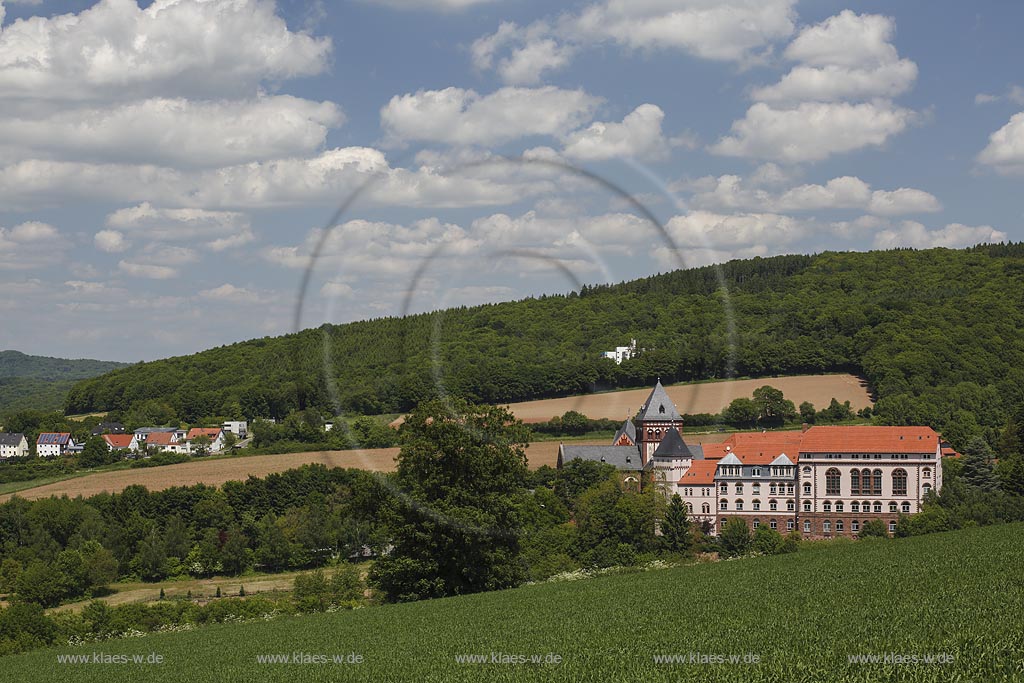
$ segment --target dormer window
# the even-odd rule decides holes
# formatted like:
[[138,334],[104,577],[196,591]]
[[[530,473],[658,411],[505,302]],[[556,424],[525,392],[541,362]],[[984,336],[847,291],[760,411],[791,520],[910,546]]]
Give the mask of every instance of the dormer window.
[[664,404],[660,404],[659,407],[659,412],[660,414],[664,414],[666,412],[665,409]]

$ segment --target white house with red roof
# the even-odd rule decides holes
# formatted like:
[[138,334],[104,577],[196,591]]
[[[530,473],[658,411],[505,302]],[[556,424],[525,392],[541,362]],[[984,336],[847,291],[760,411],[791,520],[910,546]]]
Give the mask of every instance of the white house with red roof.
[[224,429],[217,427],[213,428],[193,428],[189,430],[185,438],[185,442],[189,445],[190,452],[195,452],[198,448],[194,441],[200,437],[205,437],[209,439],[209,445],[207,449],[209,453],[216,453],[222,451],[225,445]]
[[103,434],[102,437],[107,446],[109,451],[122,450],[126,450],[133,451],[138,449],[138,442],[134,434]]

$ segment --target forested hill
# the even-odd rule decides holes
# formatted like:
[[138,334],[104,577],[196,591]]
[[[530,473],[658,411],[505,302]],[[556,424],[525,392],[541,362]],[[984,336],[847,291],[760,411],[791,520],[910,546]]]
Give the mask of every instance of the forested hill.
[[[400,412],[441,390],[477,401],[504,402],[572,394],[607,388],[650,385],[658,375],[666,382],[711,378],[849,370],[862,373],[881,399],[877,407],[884,421],[922,422],[946,429],[952,438],[996,429],[1022,400],[1024,369],[1024,244],[981,246],[965,250],[935,249],[772,257],[673,272],[611,286],[590,287],[576,293],[333,326],[225,346],[189,356],[139,364],[78,383],[68,395],[67,412],[133,409],[186,421],[214,415],[281,416],[296,408],[335,409],[332,390],[342,409],[366,413]],[[600,352],[626,343],[634,337],[644,352],[619,366],[600,357]]]
[[0,351],[0,413],[20,408],[57,409],[63,406],[67,392],[76,381],[96,376],[118,368],[125,367],[124,363],[83,359],[73,360],[29,355],[16,351]]

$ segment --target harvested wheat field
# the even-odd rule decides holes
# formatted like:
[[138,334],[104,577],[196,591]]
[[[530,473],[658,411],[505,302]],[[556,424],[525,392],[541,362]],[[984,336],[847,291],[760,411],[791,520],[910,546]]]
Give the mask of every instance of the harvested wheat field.
[[[341,451],[321,451],[289,454],[250,456],[191,462],[173,465],[97,473],[23,490],[16,493],[0,496],[1,503],[16,495],[28,500],[62,495],[87,497],[103,492],[116,493],[131,485],[142,485],[151,490],[162,490],[170,487],[203,484],[218,486],[228,481],[246,479],[250,476],[260,477],[298,467],[305,464],[318,463],[330,467],[342,467],[384,472],[394,471],[398,448]],[[531,442],[526,452],[531,470],[545,465],[555,467],[559,441]],[[726,432],[704,435],[687,435],[686,442],[696,444],[722,441],[728,436]],[[582,440],[571,442],[580,445],[606,444],[608,440]]]
[[[749,398],[754,390],[766,384],[781,390],[797,406],[808,400],[819,409],[826,407],[834,396],[840,402],[849,400],[854,411],[873,404],[863,379],[847,374],[832,374],[735,380],[694,384],[678,384],[665,387],[669,395],[683,414],[718,413],[736,398]],[[510,404],[510,409],[518,418],[528,423],[543,422],[573,409],[592,419],[607,418],[621,420],[636,413],[650,392],[650,388],[638,389]]]

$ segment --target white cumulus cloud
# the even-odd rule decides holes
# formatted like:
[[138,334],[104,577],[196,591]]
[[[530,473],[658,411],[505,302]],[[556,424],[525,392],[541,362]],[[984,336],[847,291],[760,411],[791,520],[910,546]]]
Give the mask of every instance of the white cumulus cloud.
[[1000,173],[1015,174],[1024,172],[1024,112],[1014,114],[1003,127],[991,134],[988,144],[978,155],[977,162],[992,167]]
[[474,91],[451,87],[440,90],[424,90],[394,97],[381,111],[381,124],[393,140],[412,140],[458,144],[494,145],[529,136],[560,136],[588,121],[600,100],[580,90],[568,90],[547,86],[539,88],[505,87],[483,97]]
[[981,243],[1002,242],[1007,240],[1007,234],[990,226],[969,226],[957,223],[949,224],[942,228],[930,230],[920,223],[913,221],[904,221],[898,228],[879,231],[874,237],[874,247],[880,249],[888,249],[900,247],[910,247],[924,249],[936,247],[961,248]]
[[624,118],[622,122],[596,122],[584,129],[574,132],[567,137],[564,148],[564,154],[571,158],[590,161],[624,157],[654,159],[665,158],[671,143],[663,136],[662,123],[665,114],[660,107],[652,104],[642,104]]

